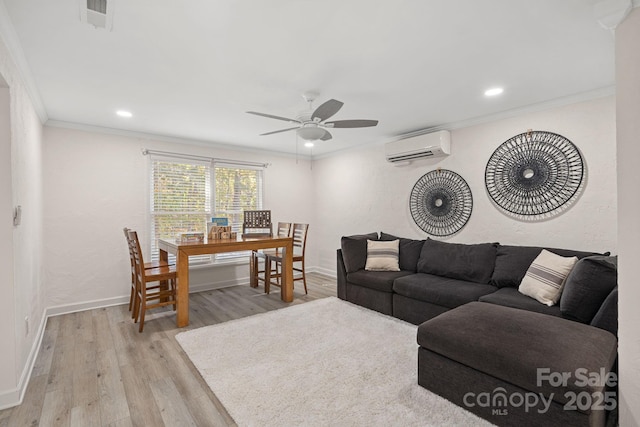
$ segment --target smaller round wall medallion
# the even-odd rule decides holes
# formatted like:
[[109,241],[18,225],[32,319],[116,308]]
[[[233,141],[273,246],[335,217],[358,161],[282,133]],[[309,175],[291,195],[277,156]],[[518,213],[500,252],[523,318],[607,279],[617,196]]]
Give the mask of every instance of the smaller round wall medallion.
[[489,159],[485,171],[485,182],[488,193],[495,203],[506,211],[516,215],[533,216],[547,214],[556,210],[572,199],[580,187],[583,177],[583,160],[577,147],[565,137],[551,132],[539,131],[530,131],[515,136],[506,141],[497,148]]
[[466,224],[470,217],[473,204],[472,193],[466,181],[458,174],[449,170],[437,169],[422,176],[416,183],[411,192],[409,203],[411,215],[418,226],[427,233],[434,236],[446,236],[456,233]]

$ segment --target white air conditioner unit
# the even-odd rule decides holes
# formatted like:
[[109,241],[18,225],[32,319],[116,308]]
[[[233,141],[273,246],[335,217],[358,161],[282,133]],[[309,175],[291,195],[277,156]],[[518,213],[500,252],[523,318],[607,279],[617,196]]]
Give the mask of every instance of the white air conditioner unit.
[[404,162],[427,157],[440,157],[450,155],[450,131],[444,130],[435,132],[417,135],[395,141],[389,142],[385,144],[385,155],[388,162]]

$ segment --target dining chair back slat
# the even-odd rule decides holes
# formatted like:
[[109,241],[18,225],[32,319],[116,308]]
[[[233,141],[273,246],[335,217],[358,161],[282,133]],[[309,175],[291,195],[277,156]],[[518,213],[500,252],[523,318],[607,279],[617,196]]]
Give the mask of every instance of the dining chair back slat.
[[[251,252],[251,260],[253,279],[254,283],[258,284],[265,281],[264,276],[265,270],[259,270],[259,260],[266,260],[268,254],[276,254],[280,252],[279,248],[270,250],[256,250]],[[277,222],[277,237],[290,237],[293,230],[293,224],[289,222]]]
[[[136,292],[134,297],[133,310],[133,317],[139,324],[139,332],[143,332],[146,311],[150,309],[162,307],[171,305],[175,311],[176,305],[176,288],[177,276],[175,266],[168,265],[151,268],[145,268],[145,263],[137,233],[129,229],[128,236],[132,243],[132,251],[135,267],[135,282]],[[156,282],[157,284],[151,285]]]
[[[124,227],[123,229],[126,240],[129,253],[130,264],[131,274],[131,288],[129,306],[129,311],[132,311],[134,302],[136,290],[136,282],[135,277],[136,273],[135,266],[135,261],[133,253],[133,249],[134,243],[129,236],[129,232],[133,231],[127,227]],[[144,269],[152,269],[161,267],[172,266],[176,263],[172,263],[160,261],[153,261],[149,262],[144,262]],[[134,317],[132,312],[132,318]]]
[[[306,295],[308,293],[306,281],[305,260],[306,244],[309,224],[293,223],[291,230],[291,237],[293,237],[293,265],[294,277],[296,272],[301,274],[293,278],[294,282],[302,279]],[[264,279],[265,285],[265,292],[269,294],[271,285],[280,286],[280,279],[282,275],[281,271],[283,258],[281,252],[270,252],[266,254]],[[273,271],[272,262],[275,266],[275,271]],[[276,279],[275,282],[271,279]]]

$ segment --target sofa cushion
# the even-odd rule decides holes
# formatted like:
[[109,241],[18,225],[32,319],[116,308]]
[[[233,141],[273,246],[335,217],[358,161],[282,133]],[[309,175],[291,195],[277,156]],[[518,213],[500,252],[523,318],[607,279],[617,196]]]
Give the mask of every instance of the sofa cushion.
[[559,305],[555,305],[550,307],[540,303],[534,299],[520,293],[516,288],[507,287],[496,290],[496,292],[479,297],[479,301],[493,304],[503,306],[521,309],[550,315],[558,317],[562,316]]
[[559,300],[566,279],[578,260],[577,257],[563,257],[543,249],[533,262],[527,271],[518,289],[523,294],[531,297],[543,304],[550,306],[555,305]]
[[365,270],[370,271],[400,271],[399,264],[399,239],[388,241],[367,240],[367,257],[365,266]]
[[401,270],[416,272],[417,268],[417,263],[425,240],[416,240],[398,237],[382,232],[381,231],[379,240],[393,240],[400,239],[399,250],[399,266]]
[[530,246],[521,246],[499,245],[497,249],[495,265],[491,278],[490,283],[500,288],[505,287],[518,287],[525,275],[530,265],[543,249],[564,257],[570,257],[575,256],[579,259],[589,256],[598,255],[609,255],[609,253],[601,254],[589,252],[552,248],[546,248]]
[[495,265],[497,243],[467,244],[459,244],[443,242],[432,239],[428,239],[423,245],[417,267],[418,272],[478,283],[488,284]]
[[582,259],[577,263],[567,278],[560,301],[560,308],[564,317],[585,323],[589,323],[593,318],[606,298],[617,285],[617,256],[590,256]]
[[341,246],[343,259],[346,271],[349,273],[364,269],[366,263],[367,253],[367,239],[376,240],[378,236],[377,232],[367,234],[359,235],[343,236],[341,239]]
[[398,294],[409,298],[426,302],[449,308],[454,308],[472,301],[476,301],[482,296],[496,291],[495,287],[491,285],[486,285],[423,273],[417,273],[396,279],[393,285],[393,291]]
[[[420,346],[440,355],[526,390],[552,397],[557,402],[563,404],[571,397],[564,394],[569,391],[577,394],[585,390],[590,397],[605,391],[603,382],[586,381],[584,376],[574,375],[578,367],[588,374],[598,374],[603,370],[608,373],[617,355],[617,342],[615,336],[603,330],[561,318],[478,302],[472,302],[428,320],[417,328],[417,341]],[[572,373],[567,381],[559,385],[555,382],[540,380],[540,368],[546,368],[549,373]]]
[[413,274],[412,272],[404,271],[373,271],[359,270],[352,273],[347,273],[347,281],[352,284],[384,292],[392,292],[394,280],[400,277]]
[[590,322],[591,325],[608,331],[617,336],[618,322],[618,289],[617,285],[606,298],[598,311]]

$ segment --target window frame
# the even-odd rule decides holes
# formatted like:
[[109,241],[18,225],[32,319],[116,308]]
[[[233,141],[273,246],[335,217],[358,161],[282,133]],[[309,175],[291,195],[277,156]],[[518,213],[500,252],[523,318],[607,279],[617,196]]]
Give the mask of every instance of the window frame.
[[[159,251],[156,238],[156,223],[155,217],[164,213],[154,212],[155,177],[156,169],[154,162],[162,162],[195,165],[203,165],[207,167],[209,178],[205,192],[208,192],[208,209],[206,222],[209,222],[211,217],[226,216],[225,214],[219,214],[216,210],[217,202],[219,197],[216,186],[216,169],[221,168],[256,171],[257,175],[256,190],[256,206],[250,209],[262,209],[264,202],[265,170],[268,164],[264,163],[256,163],[234,160],[185,155],[177,153],[155,152],[148,150],[143,150],[143,154],[149,155],[147,178],[148,182],[148,190],[147,205],[149,237],[150,259],[155,260],[159,259]],[[245,262],[249,255],[248,251],[205,255],[189,258],[190,266],[210,266]],[[234,225],[234,231],[238,230],[240,235],[242,223]],[[175,262],[175,255],[169,254],[170,260]]]

